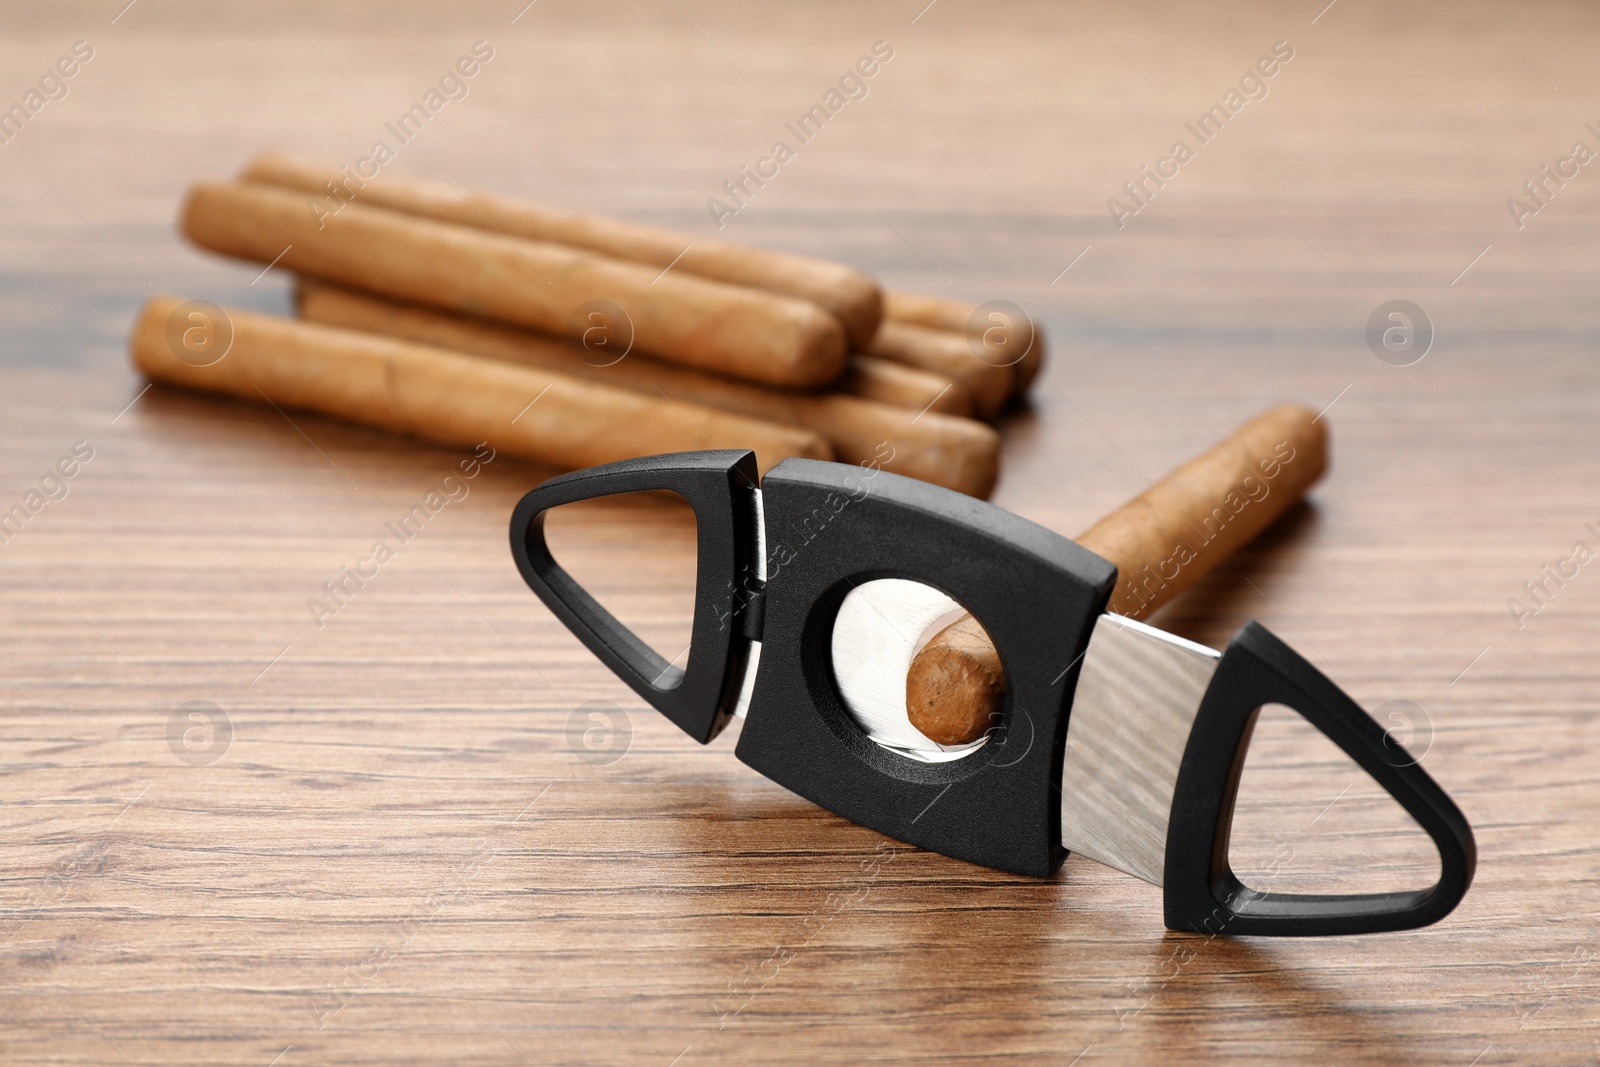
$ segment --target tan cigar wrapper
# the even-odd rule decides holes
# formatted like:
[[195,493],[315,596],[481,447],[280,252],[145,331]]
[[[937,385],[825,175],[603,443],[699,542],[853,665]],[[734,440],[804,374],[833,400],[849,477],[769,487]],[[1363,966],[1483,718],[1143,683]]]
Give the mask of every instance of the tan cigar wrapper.
[[[446,445],[471,446],[484,441],[509,455],[567,470],[657,453],[715,448],[753,448],[763,470],[790,456],[832,459],[832,449],[819,435],[799,427],[776,424],[686,402],[677,403],[533,368],[515,366],[382,336],[210,306],[178,316],[185,302],[168,296],[149,300],[135,325],[130,344],[133,363],[152,380],[289,408],[312,411]],[[187,329],[232,334],[224,356],[208,366],[198,366],[179,356]]]
[[975,413],[986,420],[995,417],[1011,397],[1015,373],[1012,367],[991,364],[979,358],[967,334],[886,319],[867,351],[869,355],[919,368],[952,378],[964,384],[971,392]]
[[190,189],[181,224],[187,237],[206,248],[450,310],[487,316],[557,334],[582,331],[585,307],[604,300],[618,306],[629,321],[637,348],[671,361],[770,384],[810,389],[833,381],[844,369],[847,342],[840,322],[817,305],[780,294],[726,284],[554,244],[526,240],[357,204],[346,204],[337,215],[318,218],[305,194],[266,185],[202,183]]
[[846,394],[782,392],[717,377],[633,355],[620,356],[613,347],[584,348],[558,339],[418,307],[399,304],[326,284],[303,281],[297,290],[301,315],[310,320],[355,329],[377,331],[419,342],[502,359],[672,401],[700,405],[812,429],[830,443],[838,462],[873,463],[895,473],[918,478],[982,498],[991,492],[998,475],[999,436],[992,428],[973,420],[929,412],[919,413]]
[[1291,506],[1298,502],[1327,469],[1327,427],[1310,408],[1286,404],[1262,412],[1079,535],[1078,543],[1114,563],[1119,571],[1118,582],[1107,610],[1135,618],[1146,618],[1256,536]]
[[[981,337],[994,323],[978,317],[980,305],[969,301],[905,292],[892,291],[884,294],[884,317],[888,320]],[[1029,320],[1029,336],[1015,338],[1024,347],[1024,353],[1015,363],[1012,396],[1020,395],[1028,390],[1047,360],[1048,348],[1042,324]],[[991,359],[998,362],[1005,359],[997,351],[991,353]]]
[[[1302,498],[1327,469],[1327,427],[1310,408],[1284,404],[1261,413],[1092,526],[1076,541],[1118,566],[1118,578],[1107,611],[1136,618],[1146,617],[1246,544]],[[965,615],[933,637],[912,661],[907,680],[907,716],[915,726],[941,745],[973,741],[990,727],[1005,698],[997,651],[973,616]]]
[[720,281],[790,295],[819,305],[840,320],[857,349],[869,343],[881,319],[882,294],[872,278],[859,270],[830,261],[734,244],[716,239],[587,214],[560,211],[520,199],[483,193],[461,193],[451,186],[393,177],[366,179],[317,162],[279,153],[262,153],[241,173],[241,180],[298,189],[325,200],[324,210],[333,210],[343,200],[494,231],[512,236],[594,250],[605,254]]
[[907,365],[861,354],[850,356],[845,372],[834,386],[839,391],[915,411],[931,411],[969,418],[974,414],[971,390],[953,378]]

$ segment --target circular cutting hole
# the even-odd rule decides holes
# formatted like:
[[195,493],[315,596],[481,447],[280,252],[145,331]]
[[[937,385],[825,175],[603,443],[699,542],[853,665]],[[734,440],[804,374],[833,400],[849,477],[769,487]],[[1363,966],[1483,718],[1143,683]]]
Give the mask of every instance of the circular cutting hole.
[[[933,587],[908,579],[879,579],[858,585],[843,599],[835,619],[831,639],[833,674],[841,702],[868,738],[883,748],[922,762],[946,762],[966,757],[988,744],[996,689],[1003,698],[1004,680],[989,636],[973,618],[953,637],[961,640],[954,646],[940,634],[968,614],[961,604]],[[940,701],[928,723],[948,731],[952,723],[968,722],[976,739],[960,743],[939,743],[914,724],[907,710],[908,675],[914,658],[936,639],[940,637],[939,669],[922,680],[932,683]],[[992,671],[981,666],[985,658],[992,663]]]

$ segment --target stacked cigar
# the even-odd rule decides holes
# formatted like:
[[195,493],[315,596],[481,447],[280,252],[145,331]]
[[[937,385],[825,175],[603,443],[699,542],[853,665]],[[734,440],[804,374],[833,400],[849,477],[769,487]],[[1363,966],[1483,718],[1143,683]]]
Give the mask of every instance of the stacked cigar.
[[234,183],[199,183],[189,191],[180,222],[186,237],[207,249],[297,272],[298,322],[163,297],[147,304],[131,339],[134,363],[153,380],[324,413],[454,446],[488,441],[502,451],[557,468],[575,468],[653,453],[710,448],[753,448],[763,470],[791,455],[869,464],[983,497],[998,478],[999,435],[986,423],[1027,389],[1045,358],[1044,336],[1014,304],[977,305],[941,298],[881,292],[871,277],[843,265],[424,183],[378,178],[274,154],[257,158]]

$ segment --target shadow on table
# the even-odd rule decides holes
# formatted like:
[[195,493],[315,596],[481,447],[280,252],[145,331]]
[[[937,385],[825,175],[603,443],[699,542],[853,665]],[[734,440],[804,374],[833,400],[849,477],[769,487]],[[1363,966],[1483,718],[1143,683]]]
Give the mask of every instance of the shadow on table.
[[[471,448],[438,443],[370,427],[295,408],[206,393],[155,383],[132,404],[123,421],[144,420],[149,435],[169,444],[225,461],[290,470],[309,465],[327,467],[333,476],[346,463],[367,472],[428,473],[451,466]],[[493,471],[517,470],[517,482],[530,488],[559,471],[504,454],[496,459]]]
[[[1382,1005],[1350,1003],[1342,993],[1308,973],[1313,967],[1332,975],[1328,960],[1312,959],[1299,952],[1280,952],[1251,940],[1205,937],[1168,931],[1163,942],[1179,958],[1196,953],[1185,972],[1153,988],[1148,1022],[1163,1042],[1191,1048],[1231,1045],[1252,1049],[1256,1059],[1272,1048],[1312,1061],[1333,1063],[1430,1064],[1438,1062],[1439,1047],[1425,1048],[1414,1031],[1416,1015],[1385,1012]],[[1321,941],[1333,949],[1333,958],[1348,967],[1352,938]],[[1372,943],[1372,952],[1394,952],[1393,946]],[[1316,1052],[1304,1057],[1305,1045]]]
[[[893,1025],[930,1050],[977,1042],[990,1056],[1061,1057],[1065,1063],[1086,1046],[1116,1062],[1158,1062],[1208,1049],[1222,1061],[1373,1063],[1389,1067],[1436,1062],[1438,1033],[1420,1033],[1416,1011],[1392,1012],[1373,997],[1372,953],[1395,953],[1396,945],[1350,938],[1267,943],[1166,932],[1161,926],[1161,891],[1086,861],[1073,861],[1052,879],[1031,879],[982,868],[896,843],[762,783],[707,782],[699,817],[668,819],[657,827],[673,851],[706,859],[684,906],[695,918],[683,950],[702,974],[710,1029],[775,1033],[797,1017],[816,1027]],[[1396,987],[1395,1000],[1415,1004],[1408,991]]]

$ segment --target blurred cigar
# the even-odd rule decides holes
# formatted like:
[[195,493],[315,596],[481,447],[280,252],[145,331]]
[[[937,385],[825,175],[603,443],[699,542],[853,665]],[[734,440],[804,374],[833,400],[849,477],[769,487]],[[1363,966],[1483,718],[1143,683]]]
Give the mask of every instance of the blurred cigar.
[[833,387],[839,391],[916,411],[931,411],[970,418],[973,413],[972,392],[967,386],[943,375],[872,356],[854,354],[849,359],[845,372]]
[[164,383],[330,415],[446,445],[469,446],[485,441],[509,455],[569,470],[637,456],[712,448],[754,448],[763,470],[790,456],[832,459],[832,448],[815,432],[688,403],[671,401],[531,367],[512,365],[378,335],[283,319],[165,296],[149,300],[135,325],[130,344],[133,363],[150,378]]
[[581,333],[590,308],[614,305],[627,318],[638,348],[669,360],[775,385],[808,388],[832,382],[844,369],[847,341],[838,319],[815,304],[780,294],[726,284],[564,246],[516,238],[358,204],[346,204],[338,214],[319,219],[308,207],[306,195],[269,185],[204,183],[192,187],[183,210],[182,229],[201,247],[448,309],[480,314],[554,333]]
[[875,282],[863,272],[829,261],[754,248],[599,216],[564,212],[513,198],[481,193],[463,193],[450,186],[390,177],[364,179],[350,171],[279,153],[266,153],[253,160],[241,175],[241,180],[300,190],[316,198],[307,202],[311,211],[332,216],[350,201],[520,237],[588,249],[620,258],[724,282],[787,294],[817,304],[837,317],[857,349],[872,339],[881,318],[881,294]]
[[984,419],[993,419],[1011,397],[1015,374],[1012,366],[992,364],[978,357],[967,334],[892,320],[885,320],[867,351],[869,355],[943,375],[962,383],[970,390],[975,414]]
[[960,300],[899,291],[886,291],[884,295],[884,318],[940,329],[965,333],[978,307],[976,303]]
[[890,320],[960,333],[977,338],[989,361],[1000,363],[1015,360],[1013,395],[1020,395],[1030,387],[1047,358],[1047,345],[1042,326],[1026,315],[1019,316],[1010,309],[984,306],[967,301],[903,292],[886,292],[884,296],[884,317]]
[[380,332],[431,345],[470,352],[638,392],[646,396],[713,407],[813,429],[831,444],[836,460],[849,463],[875,463],[892,472],[921,479],[979,497],[988,496],[998,476],[999,437],[994,429],[974,420],[930,412],[919,413],[845,394],[784,392],[721,378],[623,352],[609,341],[586,346],[478,320],[398,303],[304,279],[297,289],[300,314],[309,320],[348,328]]

